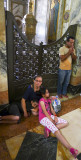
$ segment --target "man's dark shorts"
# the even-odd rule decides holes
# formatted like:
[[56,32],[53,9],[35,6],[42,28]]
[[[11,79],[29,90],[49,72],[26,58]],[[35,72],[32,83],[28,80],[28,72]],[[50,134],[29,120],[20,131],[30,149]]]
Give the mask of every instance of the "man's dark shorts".
[[[10,114],[19,116],[22,114],[23,114],[23,110],[21,104],[22,103],[17,102],[12,104],[11,104],[9,108],[9,115],[12,115]],[[26,107],[28,112],[30,112],[33,107],[32,106],[30,102],[26,102]]]
[[[1,115],[3,116],[10,115],[19,116],[19,121],[17,122],[20,122],[21,117],[23,114],[23,110],[20,102],[15,102],[11,104],[8,104],[6,108],[2,113]],[[27,111],[30,112],[31,112],[32,106],[30,102],[26,102]]]
[[12,103],[14,104],[10,104],[9,109],[8,107],[8,111],[9,115],[13,115],[21,117],[21,113],[19,109],[19,106],[17,106],[21,104]]

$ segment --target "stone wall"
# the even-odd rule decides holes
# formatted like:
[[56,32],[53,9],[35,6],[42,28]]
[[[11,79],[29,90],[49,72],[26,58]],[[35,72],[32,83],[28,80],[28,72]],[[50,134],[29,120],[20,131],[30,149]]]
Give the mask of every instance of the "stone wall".
[[63,19],[64,5],[64,0],[62,0],[60,1],[59,10],[58,19],[57,32],[57,39],[58,39],[62,36],[61,31],[62,33],[62,23]]
[[75,85],[81,84],[81,0],[77,0],[77,2],[76,0],[74,4],[72,1],[71,8],[70,16],[69,25],[76,24],[78,24],[76,36],[76,47],[75,45],[77,56],[77,64],[74,65],[72,74],[71,83]]

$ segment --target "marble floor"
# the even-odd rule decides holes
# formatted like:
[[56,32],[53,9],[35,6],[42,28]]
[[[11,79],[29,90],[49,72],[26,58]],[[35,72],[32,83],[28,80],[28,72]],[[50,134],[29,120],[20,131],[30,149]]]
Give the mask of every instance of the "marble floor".
[[[81,153],[81,142],[80,144],[81,138],[81,123],[79,123],[81,120],[81,109],[79,108],[77,109],[76,109],[68,113],[64,114],[61,118],[66,119],[69,123],[68,127],[67,127],[63,129],[61,129],[62,136],[63,134],[64,136],[73,147],[78,149],[79,153]],[[13,160],[15,159],[21,146],[27,132],[25,132],[23,133],[8,139],[5,141],[11,158]],[[57,146],[56,160],[74,160],[74,159],[66,148],[58,141]],[[34,128],[29,130],[31,132],[38,133],[44,135],[44,127],[40,125],[38,125],[38,126]],[[50,136],[53,137],[55,136],[51,133]]]
[[[23,140],[25,135],[28,130],[34,132],[42,134],[44,134],[43,129],[42,125],[41,127],[38,121],[38,117],[30,116],[32,117],[30,117],[26,119],[22,119],[20,124],[15,124],[11,125],[7,124],[0,124],[0,160],[14,160],[17,153]],[[78,146],[79,151],[81,151],[81,145],[79,145],[79,139],[79,137],[81,142],[80,130],[81,126],[80,127],[76,124],[78,123],[77,120],[78,118],[81,121],[80,117],[81,111],[79,108],[81,107],[81,96],[79,95],[75,95],[77,96],[69,96],[69,99],[61,100],[62,109],[61,110],[58,114],[58,116],[65,116],[63,117],[67,119],[69,118],[69,123],[77,126],[79,130],[78,139],[76,138],[77,132],[77,128],[75,134],[74,133],[75,128],[73,129],[71,125],[69,127],[71,128],[67,128],[64,132],[64,130],[62,130],[62,134],[67,138],[67,134],[66,133],[68,129],[69,131],[69,135],[72,134],[73,136],[68,136],[70,142],[70,137],[74,146],[78,145],[77,148]],[[58,144],[57,156],[57,160],[70,160],[66,157],[65,152],[63,147],[59,142]],[[61,152],[63,151],[63,155],[61,155]],[[63,150],[62,151],[59,152],[59,150]],[[72,119],[70,118],[69,117],[72,117]],[[73,160],[72,159],[70,156],[71,160]],[[64,157],[61,156],[65,155],[64,156]],[[74,120],[75,118],[75,122]],[[72,120],[72,124],[71,122]],[[52,134],[51,136],[53,136]],[[74,140],[75,139],[77,140]],[[59,157],[61,158],[58,158]]]

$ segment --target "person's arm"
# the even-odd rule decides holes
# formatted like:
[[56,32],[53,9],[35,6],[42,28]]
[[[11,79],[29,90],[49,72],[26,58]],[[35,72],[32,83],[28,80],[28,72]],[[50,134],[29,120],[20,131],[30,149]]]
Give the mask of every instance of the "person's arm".
[[56,115],[56,114],[53,108],[51,103],[50,104],[51,112],[55,117]]
[[67,54],[64,55],[60,55],[61,62],[62,61],[63,61],[67,59],[71,54],[72,56],[73,50],[73,48],[70,48]]
[[73,60],[76,61],[77,57],[73,52],[71,55]]
[[54,120],[56,124],[58,121],[57,116],[53,108],[51,102],[50,104],[51,112],[54,116]]
[[21,104],[24,114],[24,117],[27,118],[28,116],[26,105],[25,99],[23,98],[22,97]]
[[29,86],[26,90],[21,100],[21,105],[24,113],[24,117],[27,118],[28,116],[27,110],[26,101],[30,99],[29,98],[31,91],[31,87]]
[[55,123],[53,119],[51,117],[46,110],[45,105],[43,101],[41,101],[40,104],[43,111],[47,118],[53,123]]

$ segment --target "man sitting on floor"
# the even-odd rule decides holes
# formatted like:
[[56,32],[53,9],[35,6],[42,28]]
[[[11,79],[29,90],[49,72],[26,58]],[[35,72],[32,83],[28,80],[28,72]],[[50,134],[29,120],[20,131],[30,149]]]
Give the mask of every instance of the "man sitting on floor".
[[[8,105],[7,108],[6,113],[2,113],[0,116],[0,123],[19,123],[22,115],[24,114],[24,112],[20,103],[16,102],[18,103],[13,103]],[[35,99],[30,102],[26,102],[27,110],[29,116],[32,112],[33,115],[38,115],[38,101]]]

